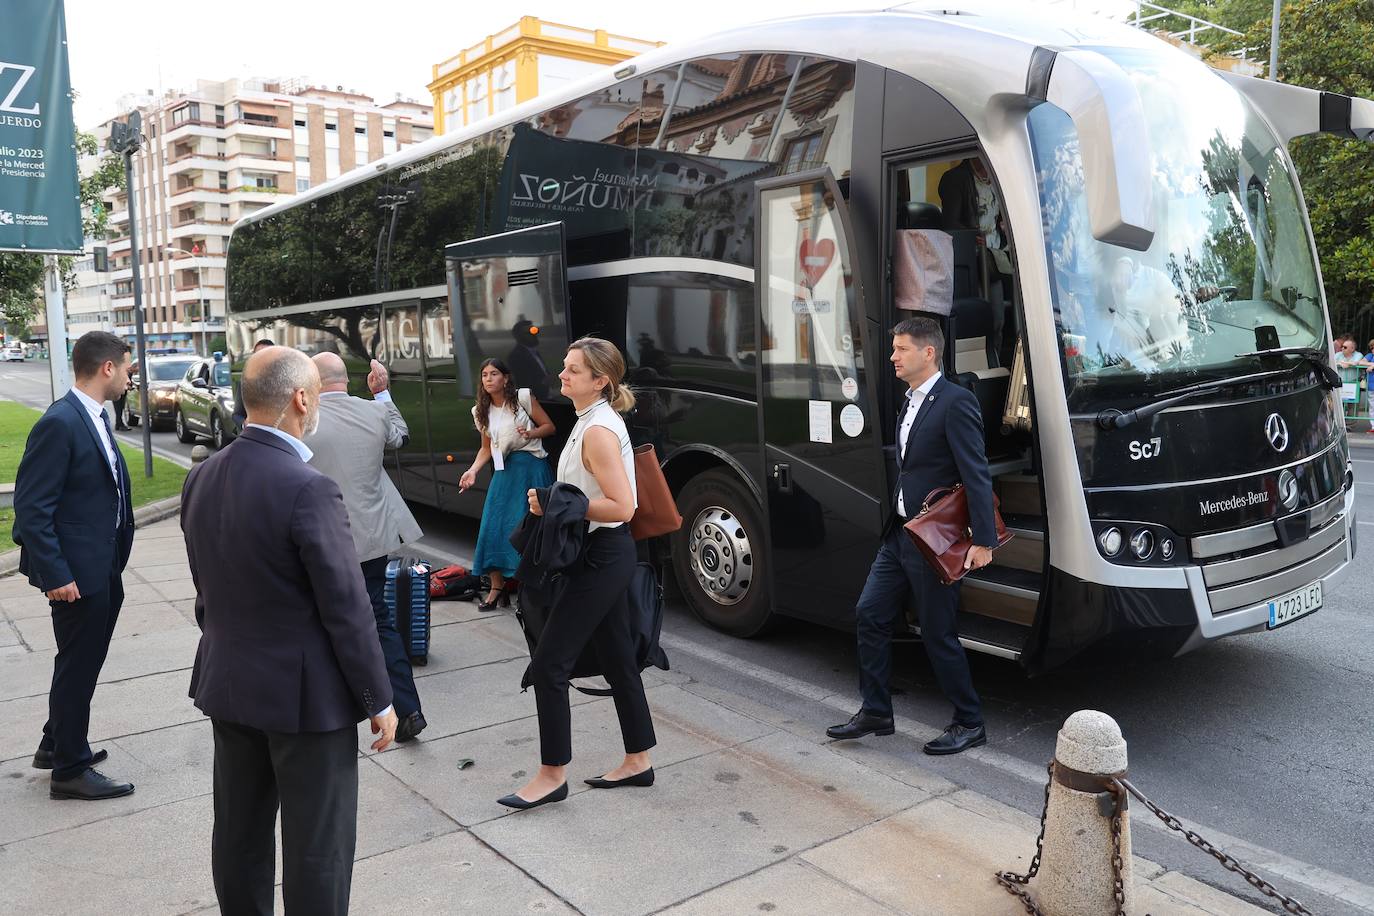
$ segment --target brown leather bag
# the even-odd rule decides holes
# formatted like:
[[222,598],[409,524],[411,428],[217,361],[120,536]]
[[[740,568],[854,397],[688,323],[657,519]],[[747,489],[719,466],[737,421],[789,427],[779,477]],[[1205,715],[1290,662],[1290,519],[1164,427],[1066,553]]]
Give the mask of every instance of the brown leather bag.
[[[967,571],[964,566],[968,550],[973,546],[966,492],[961,483],[951,487],[939,487],[928,494],[918,514],[903,526],[915,546],[939,577],[942,584],[951,585],[963,578]],[[993,498],[994,519],[998,548],[1012,539],[1012,534],[1007,531],[999,510],[999,501],[994,493]]]
[[674,499],[651,443],[646,443],[634,448],[634,463],[636,482],[637,508],[629,524],[633,539],[642,540],[677,531],[682,526],[682,519],[676,507]]

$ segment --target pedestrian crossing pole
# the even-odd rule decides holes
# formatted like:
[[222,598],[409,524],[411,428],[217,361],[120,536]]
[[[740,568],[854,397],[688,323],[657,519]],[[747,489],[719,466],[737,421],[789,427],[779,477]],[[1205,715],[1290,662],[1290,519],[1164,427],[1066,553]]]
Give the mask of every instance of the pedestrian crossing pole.
[[48,332],[49,367],[53,402],[63,397],[71,387],[68,358],[64,291],[57,255],[44,255],[43,281],[45,297],[45,309]]
[[139,246],[136,200],[137,195],[134,177],[133,156],[141,147],[141,114],[136,110],[131,112],[125,122],[116,121],[111,124],[111,133],[108,143],[110,150],[122,156],[124,160],[132,258],[132,275],[140,398],[141,428],[144,456],[144,472],[146,478],[153,478],[150,411],[148,387],[148,371],[142,300],[142,253]]

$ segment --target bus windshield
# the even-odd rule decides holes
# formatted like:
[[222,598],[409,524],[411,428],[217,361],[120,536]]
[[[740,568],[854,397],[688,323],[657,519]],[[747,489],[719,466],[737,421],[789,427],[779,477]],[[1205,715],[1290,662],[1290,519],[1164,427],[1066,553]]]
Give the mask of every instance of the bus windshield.
[[1256,327],[1275,327],[1279,346],[1324,348],[1325,322],[1311,246],[1289,158],[1268,127],[1242,97],[1204,65],[1144,51],[1110,48],[1097,50],[1125,68],[1136,85],[1150,130],[1155,235],[1149,250],[1138,252],[1097,241],[1090,231],[1079,138],[1070,117],[1055,106],[1043,103],[1031,112],[1029,120],[1051,269],[1051,285],[1070,410],[1076,411],[1159,393],[1189,383],[1225,379],[1257,370],[1259,358],[1238,356],[1258,349]]

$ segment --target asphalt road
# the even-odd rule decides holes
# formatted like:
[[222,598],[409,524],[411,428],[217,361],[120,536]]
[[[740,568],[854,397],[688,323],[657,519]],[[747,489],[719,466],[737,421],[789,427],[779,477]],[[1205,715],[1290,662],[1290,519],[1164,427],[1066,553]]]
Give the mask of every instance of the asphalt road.
[[[1287,857],[1265,875],[1283,888],[1285,876],[1302,875],[1306,886],[1286,882],[1292,892],[1322,914],[1374,912],[1374,722],[1374,562],[1374,447],[1354,448],[1361,560],[1342,586],[1329,592],[1319,613],[1279,631],[1232,637],[1173,661],[1027,679],[1015,664],[987,656],[973,656],[974,678],[983,697],[990,738],[1001,764],[968,756],[924,762],[953,780],[1038,815],[1044,784],[1033,780],[1053,754],[1055,735],[1064,718],[1080,708],[1101,709],[1118,719],[1129,742],[1132,780],[1160,804],[1191,822]],[[816,717],[814,697],[830,695],[842,702],[855,693],[855,655],[851,635],[795,622],[764,638],[744,642],[706,629],[673,598],[671,588],[664,633],[702,650],[677,666],[728,690],[765,695],[776,705]],[[939,728],[949,716],[918,643],[898,646],[897,714]],[[1238,894],[1250,890],[1201,853],[1154,830],[1136,827],[1136,852]],[[470,557],[476,523],[417,508],[430,549]],[[47,403],[46,364],[0,365],[0,396],[42,407]],[[190,454],[170,433],[154,433],[155,447],[176,455]],[[1150,815],[1136,807],[1137,824]],[[808,689],[788,692],[801,681]],[[1340,887],[1343,878],[1359,883]]]

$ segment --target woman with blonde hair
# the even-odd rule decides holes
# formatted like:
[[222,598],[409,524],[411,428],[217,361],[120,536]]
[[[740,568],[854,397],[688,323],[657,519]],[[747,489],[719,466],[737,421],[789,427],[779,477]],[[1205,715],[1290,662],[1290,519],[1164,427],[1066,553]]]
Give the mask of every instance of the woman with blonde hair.
[[470,468],[460,477],[460,492],[474,485],[479,470],[490,461],[495,469],[484,504],[473,564],[474,573],[490,577],[491,590],[478,607],[482,612],[496,609],[500,603],[509,604],[508,592],[504,591],[505,580],[513,575],[521,557],[508,540],[524,515],[526,490],[550,485],[553,476],[541,441],[554,433],[555,427],[542,406],[527,389],[515,390],[511,370],[498,358],[483,361],[478,398],[472,412],[475,426],[482,436],[482,445]]
[[[568,691],[572,669],[588,643],[594,647],[603,675],[610,684],[623,738],[625,756],[618,768],[585,782],[597,789],[653,785],[654,775],[647,751],[657,743],[633,644],[627,593],[638,555],[628,526],[636,507],[633,452],[622,414],[633,408],[635,396],[623,382],[625,362],[618,348],[603,339],[585,337],[570,344],[559,376],[562,393],[572,401],[578,418],[559,460],[557,480],[577,486],[587,497],[588,532],[581,557],[564,572],[564,584],[537,643],[529,668],[537,702],[542,766],[521,790],[498,800],[501,805],[521,809],[563,800],[567,795],[566,768],[571,759],[571,727]],[[543,514],[535,489],[527,493],[529,512]]]

